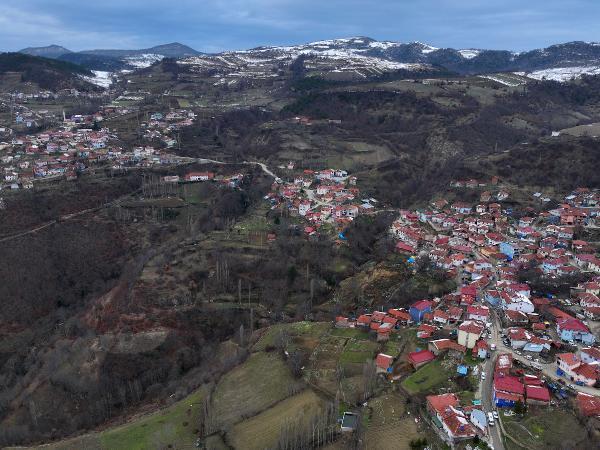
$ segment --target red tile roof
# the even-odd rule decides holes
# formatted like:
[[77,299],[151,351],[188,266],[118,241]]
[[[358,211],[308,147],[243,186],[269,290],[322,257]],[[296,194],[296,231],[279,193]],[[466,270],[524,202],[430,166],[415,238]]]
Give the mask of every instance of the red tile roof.
[[582,321],[578,319],[571,318],[569,319],[558,319],[557,324],[561,330],[568,330],[584,332],[589,332],[588,328]]
[[574,371],[576,374],[589,380],[595,380],[599,379],[600,375],[598,369],[598,364],[590,364],[584,363],[577,367]]
[[381,353],[377,355],[376,360],[376,366],[379,368],[386,370],[390,367],[391,367],[394,358],[392,356],[385,354]]
[[422,311],[428,308],[432,308],[431,307],[433,303],[429,300],[420,300],[412,305],[411,308],[414,308],[420,311]]
[[439,339],[430,342],[439,350],[450,350],[450,349],[462,352],[462,353],[466,352],[466,346],[461,345],[454,341],[449,339]]
[[594,416],[600,416],[600,397],[598,397],[580,392],[578,392],[576,399],[579,409],[582,414],[587,417]]
[[371,320],[371,315],[366,315],[362,314],[364,315],[360,315],[357,320],[358,323],[367,325],[370,324]]
[[373,321],[382,322],[386,315],[386,312],[376,311],[372,313],[371,320]]
[[437,395],[431,395],[426,397],[428,405],[435,411],[441,414],[445,411],[447,407],[455,407],[459,405],[459,400],[457,396],[452,393],[447,394]]
[[600,360],[600,349],[596,347],[588,347],[580,349],[582,350],[580,351],[587,354],[591,357],[597,360]]
[[547,388],[542,386],[538,386],[528,385],[526,388],[526,396],[528,400],[530,399],[532,400],[548,402],[550,401],[550,394]]
[[548,308],[548,312],[552,314],[555,318],[560,319],[558,318],[569,319],[573,319],[575,318],[565,312],[553,306]]
[[487,317],[489,314],[489,308],[488,308],[484,306],[468,306],[467,309],[467,314],[474,314],[474,315]]
[[496,398],[499,399],[503,399],[503,400],[515,402],[521,400],[522,402],[524,398],[523,395],[511,393],[501,391],[496,393]]
[[556,355],[557,359],[564,361],[567,365],[571,367],[576,365],[580,363],[579,359],[575,353],[562,353]]
[[512,376],[494,377],[494,388],[496,391],[500,391],[515,394],[524,395],[524,386],[522,382],[516,377]]
[[421,350],[421,351],[409,353],[408,358],[409,362],[414,365],[419,365],[431,361],[435,359],[435,355],[431,351],[427,350]]
[[459,326],[459,330],[467,332],[467,333],[480,335],[482,332],[484,327],[473,321],[465,321]]
[[396,309],[392,309],[388,310],[388,313],[393,316],[399,320],[406,321],[410,320],[410,315],[407,311]]

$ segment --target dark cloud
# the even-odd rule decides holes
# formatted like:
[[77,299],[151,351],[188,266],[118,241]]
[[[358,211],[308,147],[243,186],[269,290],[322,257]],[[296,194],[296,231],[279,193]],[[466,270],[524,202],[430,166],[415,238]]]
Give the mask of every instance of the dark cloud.
[[407,41],[419,40],[437,46],[495,48],[521,50],[574,40],[599,41],[597,21],[600,16],[600,3],[595,0],[506,0],[498,3],[481,0],[302,0],[113,0],[91,1],[43,0],[2,0],[0,7],[0,41],[4,50],[14,50],[27,46],[55,43],[74,49],[147,47],[166,42],[179,41],[205,51],[248,48],[259,45],[300,43],[315,40],[356,35],[365,35],[380,39]]

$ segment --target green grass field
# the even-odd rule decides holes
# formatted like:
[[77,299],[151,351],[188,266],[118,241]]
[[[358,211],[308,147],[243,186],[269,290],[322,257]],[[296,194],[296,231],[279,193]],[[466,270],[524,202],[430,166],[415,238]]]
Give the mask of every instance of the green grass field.
[[540,407],[536,408],[530,407],[528,412],[523,419],[517,419],[516,416],[508,417],[502,416],[502,422],[507,433],[514,438],[531,449],[535,449],[556,448],[559,444],[564,448],[573,448],[582,443],[586,438],[586,431],[574,415],[567,411],[544,408]]
[[224,376],[218,384],[213,394],[212,401],[212,414],[217,420],[217,427],[226,427],[259,413],[290,396],[294,386],[298,386],[301,382],[294,380],[286,364],[277,352],[265,353],[253,353],[246,362],[235,368]]
[[197,426],[199,419],[199,406],[206,391],[202,387],[182,400],[163,410],[140,418],[120,426],[104,431],[85,435],[51,444],[33,448],[57,450],[141,450],[159,448],[194,449],[197,436]]
[[448,372],[441,366],[441,360],[437,359],[420,368],[414,373],[406,378],[401,384],[404,389],[410,394],[427,393],[437,386],[447,381],[448,377]]
[[346,343],[344,350],[340,356],[339,362],[343,364],[353,363],[356,364],[362,364],[366,361],[373,360],[380,345],[373,341],[363,340],[355,340],[353,339]]
[[253,417],[235,425],[230,433],[228,441],[237,449],[258,449],[275,448],[282,426],[289,421],[296,421],[307,422],[323,408],[325,404],[312,390],[306,390],[299,394],[284,400],[273,407]]
[[267,346],[274,346],[280,333],[286,333],[290,338],[290,344],[293,349],[295,338],[318,338],[326,333],[330,329],[331,324],[327,322],[309,322],[305,321],[286,324],[278,324],[270,326],[261,336],[251,349],[254,351],[264,351]]
[[365,340],[370,338],[369,333],[361,328],[333,328],[330,333],[332,336],[359,339],[365,339]]

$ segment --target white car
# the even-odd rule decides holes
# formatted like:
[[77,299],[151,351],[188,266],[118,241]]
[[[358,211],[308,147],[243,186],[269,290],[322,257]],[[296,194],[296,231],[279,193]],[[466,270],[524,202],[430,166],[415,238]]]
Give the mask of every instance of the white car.
[[495,409],[493,412],[493,417],[497,420],[499,419],[499,415],[497,411]]
[[531,360],[532,360],[532,356],[528,354],[528,355],[525,356],[526,359]]
[[488,425],[490,426],[494,426],[494,418],[491,412],[489,412],[487,413],[488,421]]
[[481,372],[481,379],[484,380],[485,380],[486,376],[485,372]]

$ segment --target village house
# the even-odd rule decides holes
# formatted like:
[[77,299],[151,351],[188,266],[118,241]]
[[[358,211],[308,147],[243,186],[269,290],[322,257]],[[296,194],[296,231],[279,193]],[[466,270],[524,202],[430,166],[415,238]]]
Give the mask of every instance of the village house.
[[428,343],[428,349],[436,356],[447,352],[451,355],[460,356],[466,353],[466,347],[459,344],[455,341],[448,339],[436,339],[438,340],[433,340]]
[[494,404],[498,407],[514,407],[517,401],[524,402],[525,398],[524,397],[525,391],[524,384],[517,377],[509,375],[502,376],[496,373],[494,374],[493,389],[493,398]]
[[483,322],[487,322],[489,315],[489,308],[485,306],[479,306],[469,305],[466,312],[468,320],[473,320]]
[[376,365],[376,373],[385,373],[387,374],[392,372],[394,358],[391,356],[380,352],[377,356],[375,361]]
[[422,300],[415,303],[410,307],[409,312],[412,321],[416,323],[420,323],[423,319],[424,314],[432,312],[432,308],[433,302],[429,300]]
[[577,384],[588,386],[594,386],[600,377],[600,363],[588,363],[582,362],[580,358],[575,353],[562,353],[557,355],[557,361],[558,369],[569,379]]
[[475,346],[477,341],[483,332],[484,326],[478,322],[472,321],[465,321],[459,326],[458,331],[458,343],[466,348],[471,349]]
[[580,350],[580,357],[582,362],[590,364],[600,363],[600,349],[596,347],[585,347]]
[[534,385],[530,385],[526,384],[525,390],[526,400],[527,405],[540,405],[545,406],[550,403],[550,393],[548,389],[544,386]]
[[585,417],[600,417],[600,397],[581,392],[577,392],[576,402],[579,412]]
[[430,362],[435,359],[435,355],[429,350],[419,350],[421,351],[412,352],[408,354],[408,360],[415,370],[422,366]]
[[450,442],[456,442],[462,440],[473,438],[477,434],[474,428],[468,419],[466,414],[462,411],[458,397],[454,394],[443,394],[441,395],[433,395],[427,396],[427,409],[436,425],[445,432]]
[[592,345],[595,341],[595,337],[593,333],[591,333],[589,329],[581,320],[572,318],[561,318],[556,321],[556,328],[560,339],[566,342],[580,342],[586,345]]

